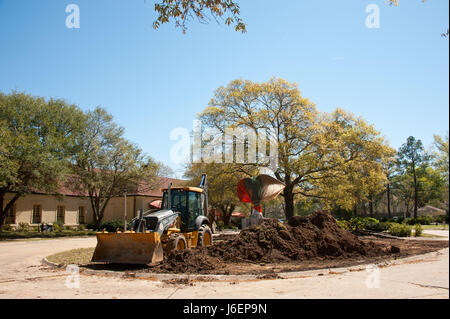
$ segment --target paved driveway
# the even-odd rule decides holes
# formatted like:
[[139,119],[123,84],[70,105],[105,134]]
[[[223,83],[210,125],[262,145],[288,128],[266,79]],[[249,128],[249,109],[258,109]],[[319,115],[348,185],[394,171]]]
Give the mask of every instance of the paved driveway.
[[440,236],[436,238],[433,238],[434,240],[439,239],[446,240],[444,239],[449,240],[449,230],[424,230],[423,233],[436,236]]
[[129,279],[91,275],[80,275],[80,288],[67,288],[66,283],[67,273],[63,270],[55,270],[40,264],[42,258],[51,254],[70,249],[95,246],[96,238],[63,239],[28,241],[0,242],[0,298],[176,298],[180,299],[197,298],[356,298],[449,298],[449,250],[445,249],[437,252],[398,261],[392,265],[368,269],[363,266],[359,266],[342,269],[324,270],[288,274],[285,279],[266,280],[194,282],[189,285],[175,285],[155,280]]

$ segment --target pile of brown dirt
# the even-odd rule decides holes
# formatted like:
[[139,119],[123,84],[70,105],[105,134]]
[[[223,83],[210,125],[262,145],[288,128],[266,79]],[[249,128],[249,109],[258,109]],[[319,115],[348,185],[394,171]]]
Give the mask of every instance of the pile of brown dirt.
[[243,230],[239,235],[232,239],[204,248],[172,252],[163,263],[157,266],[155,270],[174,272],[207,272],[222,267],[227,263],[275,263],[305,260],[316,258],[352,258],[360,256],[370,257],[398,253],[398,247],[385,245],[373,242],[363,242],[356,236],[340,227],[332,216],[326,212],[316,212],[315,214],[305,217],[295,216],[286,225],[276,220],[266,219],[258,226]]
[[176,251],[169,255],[167,259],[165,259],[163,263],[155,268],[162,270],[166,272],[170,272],[181,273],[201,270],[204,272],[208,272],[214,270],[221,261],[216,258],[209,256],[207,252],[204,247],[203,249],[189,249],[180,251]]

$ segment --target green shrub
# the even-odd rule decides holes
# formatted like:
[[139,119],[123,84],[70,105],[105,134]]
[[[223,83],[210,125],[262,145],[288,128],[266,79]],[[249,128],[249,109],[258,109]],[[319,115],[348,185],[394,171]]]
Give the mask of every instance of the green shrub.
[[388,218],[387,222],[394,223],[401,223],[399,224],[403,223],[404,219],[403,217],[394,217],[389,219]]
[[223,221],[219,221],[217,222],[217,226],[216,228],[220,231],[224,229],[224,223]]
[[30,230],[30,225],[27,223],[21,222],[23,223],[19,223],[18,226],[17,231],[22,232],[29,232]]
[[429,225],[433,223],[433,218],[430,216],[422,216],[418,217],[418,220],[421,225]]
[[95,235],[95,232],[87,231],[80,232],[74,231],[66,231],[64,232],[6,232],[0,233],[0,240],[15,239],[41,238],[57,238],[61,237],[82,236],[91,236]]
[[[94,222],[88,223],[84,225],[79,225],[78,227],[84,226],[84,229],[88,229],[96,231],[101,231],[105,230],[108,232],[116,232],[117,230],[122,231],[123,231],[124,226],[123,228],[124,223],[123,220],[114,220],[101,223],[99,228],[98,228]],[[130,230],[131,226],[131,222],[127,222],[127,230]]]
[[410,237],[411,235],[411,227],[403,224],[393,223],[391,223],[390,227],[389,225],[388,233],[393,236],[402,237]]
[[87,229],[97,230],[101,230],[100,229],[96,227],[94,222],[90,222],[92,223],[87,223],[86,226]]
[[351,230],[350,224],[349,222],[345,220],[340,220],[342,221],[337,221],[338,225],[342,228],[346,230]]
[[438,215],[440,216],[436,216],[433,218],[434,222],[439,223],[444,223],[446,220],[447,216],[445,215]]
[[53,225],[53,231],[56,232],[61,232],[64,228],[63,223],[59,222],[55,222],[51,225]]
[[350,231],[351,230],[356,231],[361,230],[365,230],[365,225],[364,218],[360,217],[356,217],[349,220]]
[[361,231],[365,230],[380,231],[380,222],[376,219],[369,217],[357,217],[350,219],[348,222],[347,229],[354,231]]
[[124,229],[123,228],[123,222],[119,221],[116,220],[116,221],[105,222],[101,224],[100,228],[102,229],[100,230],[105,230],[108,232],[115,232],[118,230]]
[[371,230],[373,231],[380,232],[387,231],[389,228],[391,223],[389,222],[380,222],[374,226]]
[[419,237],[421,236],[423,231],[422,228],[421,224],[417,224],[414,226],[415,236],[415,237]]
[[433,221],[432,217],[428,216],[419,216],[416,218],[412,218],[407,220],[407,224],[410,225],[414,225],[418,224],[425,225],[430,225]]
[[86,226],[84,225],[79,225],[77,228],[78,231],[82,231],[86,230]]
[[[105,230],[108,232],[116,232],[117,230],[122,231],[123,231],[124,227],[124,221],[122,220],[112,220],[114,221],[103,222],[100,227],[100,230]],[[129,221],[127,224],[127,230],[130,230],[131,226],[131,224]]]
[[378,231],[380,222],[376,219],[368,217],[366,217],[363,222],[366,230]]
[[2,231],[11,231],[12,229],[11,225],[9,224],[4,224],[1,228]]

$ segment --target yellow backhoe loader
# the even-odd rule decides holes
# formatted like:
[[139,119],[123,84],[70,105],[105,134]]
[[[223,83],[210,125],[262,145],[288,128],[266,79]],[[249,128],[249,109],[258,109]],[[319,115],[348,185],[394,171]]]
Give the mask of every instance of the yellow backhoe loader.
[[133,264],[153,264],[163,260],[164,253],[169,253],[174,250],[181,250],[201,246],[208,246],[212,244],[213,239],[209,220],[207,216],[208,208],[207,177],[204,173],[199,187],[171,187],[171,183],[163,192],[162,209],[155,212],[145,212],[141,210],[138,217],[133,219],[131,225],[131,230],[126,232],[106,233],[97,233],[97,245],[92,260],[94,262]]

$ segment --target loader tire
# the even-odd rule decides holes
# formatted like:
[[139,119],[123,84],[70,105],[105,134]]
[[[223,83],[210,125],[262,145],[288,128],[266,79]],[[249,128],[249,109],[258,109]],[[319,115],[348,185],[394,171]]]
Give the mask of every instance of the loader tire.
[[168,254],[176,250],[182,250],[187,249],[187,244],[186,240],[184,236],[179,234],[173,234],[169,236],[166,246],[166,250],[167,254]]
[[203,224],[200,228],[198,232],[198,241],[197,246],[200,247],[204,247],[212,245],[213,238],[212,236],[212,232],[209,226],[205,224]]

